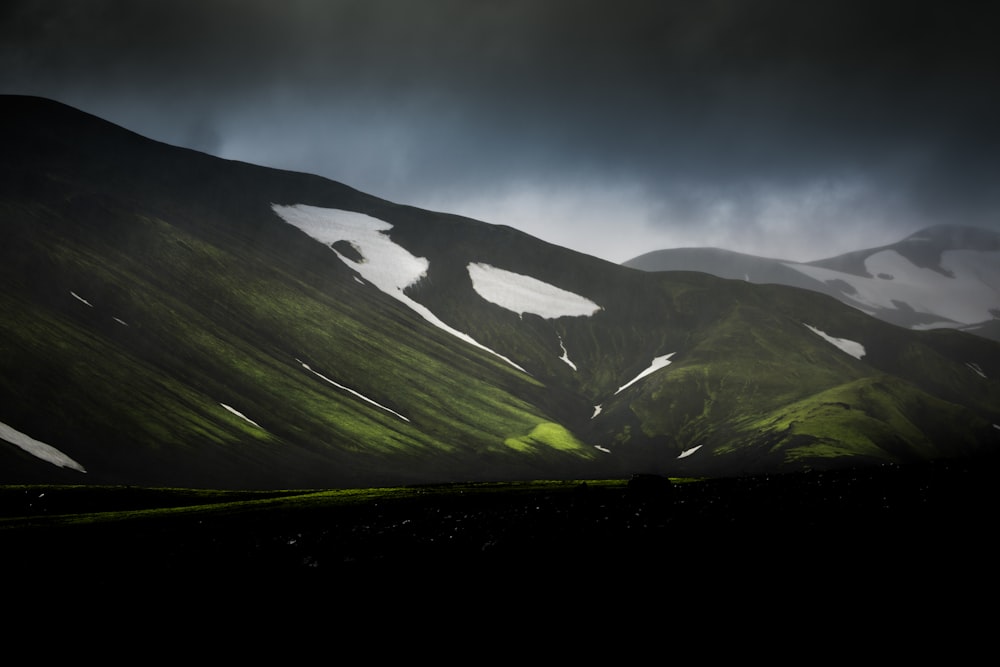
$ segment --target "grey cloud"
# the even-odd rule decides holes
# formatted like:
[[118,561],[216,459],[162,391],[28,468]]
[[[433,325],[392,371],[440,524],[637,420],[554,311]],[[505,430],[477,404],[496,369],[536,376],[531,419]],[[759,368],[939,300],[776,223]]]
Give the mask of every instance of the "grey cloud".
[[[657,234],[717,239],[728,228],[737,240],[780,231],[810,238],[820,226],[869,224],[906,231],[943,221],[1000,226],[997,74],[998,48],[989,22],[966,6],[894,2],[734,0],[599,2],[595,0],[513,0],[502,3],[472,3],[459,0],[290,0],[283,2],[221,0],[13,2],[0,9],[0,91],[50,95],[157,138],[236,158],[322,174],[386,197],[409,202],[482,202],[486,193],[509,193],[527,183],[561,198],[576,192],[627,192],[636,227]],[[771,219],[779,207],[787,217],[804,216],[794,228]],[[572,240],[572,220],[550,220]],[[549,212],[579,210],[569,201]],[[511,194],[506,203],[535,199]],[[822,192],[840,192],[817,204]]]

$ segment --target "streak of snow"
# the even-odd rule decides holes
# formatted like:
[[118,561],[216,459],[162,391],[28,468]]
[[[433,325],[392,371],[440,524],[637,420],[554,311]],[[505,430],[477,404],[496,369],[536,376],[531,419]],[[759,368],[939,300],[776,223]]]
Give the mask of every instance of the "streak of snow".
[[591,316],[602,308],[586,298],[531,277],[497,268],[484,263],[470,263],[467,267],[475,291],[486,300],[499,306],[519,314],[532,313],[547,319],[553,319],[566,316]]
[[329,378],[324,375],[317,372],[308,365],[300,360],[296,359],[304,369],[312,373],[330,384],[355,396],[385,411],[390,413],[407,422],[411,420],[399,413],[356,391]]
[[607,453],[611,453],[611,450],[602,446],[598,445],[594,445],[595,448],[603,452]]
[[[898,309],[896,302],[904,303],[917,312],[934,314],[962,324],[971,324],[993,319],[991,311],[1000,303],[1000,251],[949,250],[942,253],[941,268],[952,273],[953,278],[929,268],[918,267],[894,250],[884,250],[871,255],[865,259],[865,269],[873,278],[863,277],[826,268],[794,263],[784,264],[819,281],[839,280],[848,283],[857,292],[845,296],[868,313],[873,309]],[[892,281],[878,278],[879,273],[893,275]]]
[[624,385],[620,386],[615,393],[616,395],[641,379],[670,364],[670,358],[676,353],[669,353],[669,354],[657,357],[654,358],[650,366]]
[[83,466],[54,447],[31,437],[23,433],[0,421],[0,439],[19,447],[33,456],[59,467],[70,468],[82,472],[86,472]]
[[566,348],[560,335],[559,340],[560,348],[562,349],[563,355],[559,358],[563,361],[568,365],[575,371],[578,370],[574,362],[571,361],[568,356],[568,352]]
[[676,458],[679,459],[685,458],[689,456],[701,448],[704,445],[697,445],[693,447],[682,451]]
[[985,379],[987,377],[977,363],[971,362],[967,362],[966,364],[970,369],[981,377]]
[[118,323],[124,326],[129,326],[127,322],[124,321],[117,317],[113,317],[113,320]]
[[1000,430],[1000,425],[997,424],[993,424],[993,427],[996,429]]
[[833,337],[816,328],[809,325],[804,325],[809,329],[822,338],[851,356],[860,360],[866,353],[864,346],[862,344],[846,339]]
[[[403,290],[425,276],[429,263],[427,259],[414,256],[401,246],[395,243],[384,233],[393,228],[390,224],[367,215],[343,210],[301,205],[287,206],[272,204],[272,209],[286,222],[296,227],[314,239],[328,246],[342,261],[383,292],[398,300],[436,327],[498,357],[522,372],[527,371],[508,358],[476,341],[470,336],[447,325],[425,306],[407,296]],[[338,252],[332,245],[341,240],[351,242],[364,259],[361,263],[356,263]]]
[[598,405],[594,406],[594,411],[591,418],[592,419],[596,418],[602,411],[602,405]]
[[220,403],[221,406],[233,414],[249,423],[254,426],[262,430],[263,429],[259,424],[252,420],[242,413],[234,408],[224,403]]
[[93,308],[93,305],[86,299],[73,291],[70,291],[70,294],[75,298],[89,307]]

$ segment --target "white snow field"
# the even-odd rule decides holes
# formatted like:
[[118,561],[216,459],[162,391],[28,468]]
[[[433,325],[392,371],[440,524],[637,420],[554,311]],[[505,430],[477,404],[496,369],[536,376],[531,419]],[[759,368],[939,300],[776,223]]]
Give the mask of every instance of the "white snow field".
[[[487,301],[518,314],[521,318],[526,312],[548,319],[556,319],[562,317],[590,316],[602,309],[600,306],[586,298],[532,277],[501,269],[482,263],[468,263],[467,269],[475,291]],[[576,372],[578,366],[570,359],[561,336],[559,342],[563,355],[559,358]]]
[[615,393],[616,395],[643,378],[667,366],[671,363],[670,358],[676,353],[671,353],[654,358],[650,366],[624,385],[620,386]]
[[591,316],[602,308],[584,297],[531,277],[497,268],[484,263],[469,263],[467,269],[475,290],[478,294],[488,301],[520,315],[527,313],[535,314],[547,319],[554,319],[566,316]]
[[863,345],[857,342],[846,339],[833,337],[818,329],[809,325],[804,325],[810,330],[828,342],[853,357],[860,360],[865,355],[866,351]]
[[330,247],[343,262],[380,290],[398,300],[436,327],[496,356],[522,372],[527,372],[510,359],[483,345],[470,336],[447,325],[428,309],[405,294],[404,289],[416,282],[426,274],[429,263],[426,258],[416,257],[394,242],[384,233],[392,228],[390,224],[365,214],[336,209],[324,208],[300,204],[288,206],[272,204],[272,209],[286,222],[296,227],[314,239],[328,246],[339,241],[347,241],[355,247],[363,258],[362,262],[355,262]]
[[86,472],[83,466],[54,447],[31,437],[23,433],[0,421],[0,439],[19,447],[30,454],[40,459],[57,466],[77,470],[81,472]]
[[411,420],[395,411],[379,403],[355,390],[335,381],[311,368],[308,364],[296,359],[297,362],[305,369],[330,384],[359,398],[364,401],[392,414],[397,417],[407,422]]
[[[942,253],[941,266],[955,277],[949,277],[931,269],[918,267],[894,250],[885,250],[873,254],[865,259],[865,268],[872,278],[868,278],[824,268],[794,263],[784,264],[819,281],[839,280],[847,283],[856,290],[856,294],[844,295],[860,308],[870,313],[875,309],[898,309],[894,301],[905,303],[917,312],[935,314],[959,324],[973,324],[993,319],[990,310],[1000,307],[1000,251],[949,250]],[[949,322],[942,320],[937,326],[948,326]]]

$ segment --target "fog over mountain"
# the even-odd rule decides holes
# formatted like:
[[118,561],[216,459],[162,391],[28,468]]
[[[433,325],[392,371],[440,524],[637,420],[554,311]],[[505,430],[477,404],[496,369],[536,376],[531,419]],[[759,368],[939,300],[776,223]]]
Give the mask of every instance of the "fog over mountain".
[[663,247],[708,246],[801,262],[888,244],[934,224],[955,224],[1000,229],[998,47],[993,23],[974,5],[888,2],[690,1],[617,3],[555,0],[482,3],[436,0],[238,2],[227,0],[44,2],[13,0],[0,7],[0,93],[42,95],[70,104],[156,139],[247,162],[319,174],[387,199],[514,226],[542,239],[617,262]]

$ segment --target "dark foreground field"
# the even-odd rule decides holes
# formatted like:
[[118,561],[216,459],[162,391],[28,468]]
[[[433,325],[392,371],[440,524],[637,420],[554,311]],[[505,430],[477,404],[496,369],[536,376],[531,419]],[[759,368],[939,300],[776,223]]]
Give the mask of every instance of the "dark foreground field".
[[5,577],[67,584],[234,582],[258,585],[357,583],[367,577],[465,576],[470,582],[517,572],[559,576],[571,572],[592,586],[599,582],[683,582],[704,574],[740,579],[774,578],[828,581],[831,573],[893,581],[903,576],[931,580],[975,577],[983,586],[993,583],[996,570],[996,460],[968,460],[764,477],[672,483],[649,477],[612,481],[479,484],[339,492],[224,493],[115,487],[0,487],[0,557]]

